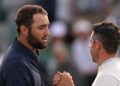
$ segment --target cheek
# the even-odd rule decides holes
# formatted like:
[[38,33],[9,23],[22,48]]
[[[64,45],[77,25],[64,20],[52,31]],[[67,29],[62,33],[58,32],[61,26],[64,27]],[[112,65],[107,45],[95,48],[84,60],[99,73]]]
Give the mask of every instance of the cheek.
[[91,55],[93,55],[95,50],[94,51],[94,47],[91,43],[90,47],[90,51]]
[[90,49],[91,57],[93,55],[93,51],[91,47]]
[[41,39],[45,37],[45,32],[43,31],[38,31],[37,33],[36,31],[37,37]]
[[43,34],[42,33],[38,33],[37,35],[36,33],[36,37],[40,40],[43,38]]
[[34,31],[33,33],[34,37],[40,40],[41,40],[44,35],[43,36],[43,32],[38,31]]

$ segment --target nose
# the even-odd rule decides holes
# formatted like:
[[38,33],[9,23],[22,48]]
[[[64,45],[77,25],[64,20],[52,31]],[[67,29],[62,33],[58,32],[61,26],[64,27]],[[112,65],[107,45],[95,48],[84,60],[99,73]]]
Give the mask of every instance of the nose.
[[50,31],[49,28],[46,28],[45,34],[48,35],[50,35]]

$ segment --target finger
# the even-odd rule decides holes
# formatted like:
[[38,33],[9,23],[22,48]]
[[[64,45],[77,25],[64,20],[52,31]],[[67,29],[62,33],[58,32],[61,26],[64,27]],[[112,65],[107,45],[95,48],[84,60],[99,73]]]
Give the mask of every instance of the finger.
[[62,75],[64,74],[58,71],[57,74]]
[[64,72],[64,74],[67,78],[68,77],[72,79],[72,75],[71,77],[70,73],[66,72]]
[[69,75],[70,77],[70,73],[65,71],[62,73]]
[[54,81],[53,84],[53,85],[57,85],[59,83]]
[[53,79],[53,83],[54,85],[58,84],[58,83],[61,79],[61,75],[57,74],[56,74]]
[[56,82],[60,81],[60,77],[56,77],[52,80],[55,82]]
[[54,79],[53,82],[54,85],[58,84],[60,80],[58,80]]
[[71,76],[70,73],[66,72],[65,74],[68,74],[66,75]]

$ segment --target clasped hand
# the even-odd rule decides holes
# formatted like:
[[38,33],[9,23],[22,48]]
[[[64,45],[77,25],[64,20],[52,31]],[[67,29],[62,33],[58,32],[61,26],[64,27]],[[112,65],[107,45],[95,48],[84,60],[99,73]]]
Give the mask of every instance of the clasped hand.
[[54,75],[53,84],[55,86],[74,86],[74,83],[71,75],[69,74],[71,73],[66,72],[60,73],[62,72],[57,72],[55,76]]

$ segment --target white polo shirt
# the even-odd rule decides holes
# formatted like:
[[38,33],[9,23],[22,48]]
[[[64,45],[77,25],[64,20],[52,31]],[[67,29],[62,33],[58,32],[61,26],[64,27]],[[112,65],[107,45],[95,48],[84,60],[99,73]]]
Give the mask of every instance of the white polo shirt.
[[102,64],[100,65],[98,69],[98,73],[95,80],[92,85],[93,86],[120,86],[120,58],[114,57],[116,58],[111,58],[107,60]]

